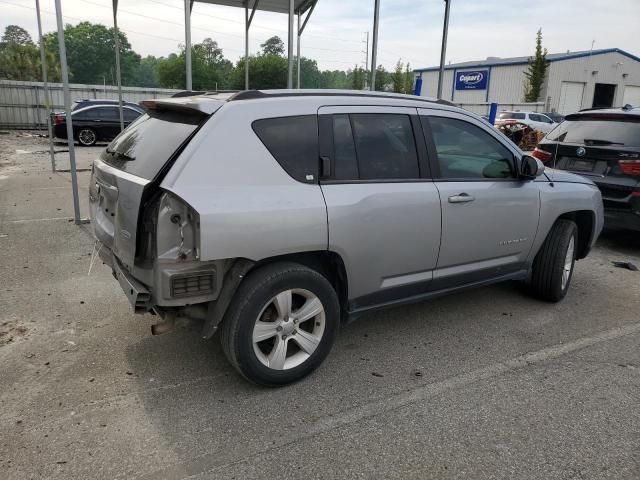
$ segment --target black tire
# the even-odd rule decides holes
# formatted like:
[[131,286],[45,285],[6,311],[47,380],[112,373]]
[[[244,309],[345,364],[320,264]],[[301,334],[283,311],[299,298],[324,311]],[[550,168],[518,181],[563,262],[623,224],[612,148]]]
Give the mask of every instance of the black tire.
[[82,127],[84,128],[79,129],[77,135],[77,139],[80,145],[85,146],[90,146],[94,145],[97,141],[97,133],[93,129],[86,127]]
[[[559,218],[553,226],[535,258],[533,263],[531,281],[531,287],[535,295],[540,299],[551,302],[558,302],[564,298],[569,288],[574,269],[577,246],[577,227],[573,221]],[[565,270],[565,262],[568,256],[568,251],[570,243],[574,244],[570,270],[566,282],[563,283],[563,274]]]
[[[221,344],[227,358],[237,371],[250,381],[260,385],[272,387],[281,386],[300,380],[317,368],[327,356],[338,332],[340,321],[340,309],[337,294],[327,279],[316,271],[299,264],[284,262],[261,267],[250,273],[240,286],[234,296],[221,326]],[[261,360],[254,349],[253,334],[257,319],[264,321],[269,308],[277,315],[275,304],[269,302],[278,294],[289,290],[298,290],[310,293],[320,301],[324,312],[324,317],[311,317],[310,321],[313,328],[323,322],[322,333],[315,349],[302,363],[287,369],[277,370],[262,363],[268,354]],[[295,335],[300,339],[300,332],[294,330],[289,336],[285,355],[292,352],[287,350],[289,344],[294,340],[292,350],[299,350],[303,356],[307,355],[299,345]],[[269,342],[280,342],[285,332],[281,331],[269,340],[265,340],[269,349]],[[296,301],[295,292],[292,296]],[[296,312],[294,307],[292,315]]]

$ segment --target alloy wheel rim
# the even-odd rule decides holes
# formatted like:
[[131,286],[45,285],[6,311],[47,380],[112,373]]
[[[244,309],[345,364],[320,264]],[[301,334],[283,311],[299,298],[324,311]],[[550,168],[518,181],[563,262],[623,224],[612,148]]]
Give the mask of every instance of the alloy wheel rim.
[[93,131],[89,130],[81,130],[79,134],[79,138],[80,142],[86,145],[91,144],[95,142],[95,134]]
[[310,291],[303,289],[290,289],[281,292],[274,296],[265,304],[257,318],[252,333],[252,339],[254,351],[259,361],[265,366],[274,370],[288,370],[302,364],[315,352],[323,337],[326,322],[324,308],[319,298]]
[[574,252],[575,246],[574,237],[572,236],[569,243],[566,254],[564,264],[562,275],[562,290],[566,289],[570,278],[573,266],[574,256]]

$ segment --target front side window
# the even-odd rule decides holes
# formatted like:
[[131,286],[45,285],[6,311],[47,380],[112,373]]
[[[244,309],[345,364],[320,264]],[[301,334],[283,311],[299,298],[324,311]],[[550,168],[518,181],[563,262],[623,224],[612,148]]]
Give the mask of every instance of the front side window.
[[134,120],[140,116],[142,114],[139,112],[131,109],[125,108],[123,110],[123,115],[124,121],[130,122]]
[[317,182],[319,161],[318,144],[318,128],[316,115],[305,115],[262,119],[253,122],[252,127],[254,131],[270,153],[288,174],[295,179],[302,182]]
[[108,121],[119,121],[119,112],[118,108],[114,107],[104,107],[100,108],[96,108],[95,110],[97,113],[98,118]]
[[495,138],[480,128],[466,121],[451,118],[431,116],[429,117],[421,117],[426,136],[430,135],[425,126],[429,125],[437,154],[441,179],[486,179],[515,178],[512,166],[513,154]]

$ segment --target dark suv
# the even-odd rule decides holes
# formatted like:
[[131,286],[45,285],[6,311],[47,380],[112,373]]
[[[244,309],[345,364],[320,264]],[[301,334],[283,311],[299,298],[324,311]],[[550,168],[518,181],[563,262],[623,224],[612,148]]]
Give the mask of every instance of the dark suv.
[[640,108],[627,107],[612,109],[586,110],[567,116],[564,122],[547,135],[532,154],[548,166],[580,174],[592,180],[601,191],[605,210],[605,228],[640,231]]

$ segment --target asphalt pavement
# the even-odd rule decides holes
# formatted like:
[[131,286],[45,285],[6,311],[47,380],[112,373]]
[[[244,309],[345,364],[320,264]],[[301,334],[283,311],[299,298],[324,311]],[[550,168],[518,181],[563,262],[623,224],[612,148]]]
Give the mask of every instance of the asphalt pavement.
[[[99,261],[89,270],[94,243],[88,225],[74,225],[69,172],[52,173],[44,139],[0,134],[0,450],[0,478],[235,479],[431,478],[444,479],[639,479],[640,470],[640,273],[614,267],[611,261],[630,261],[640,266],[640,236],[629,234],[606,234],[589,257],[577,263],[569,295],[559,305],[535,301],[515,282],[492,286],[415,305],[370,314],[343,328],[329,357],[313,376],[281,390],[260,388],[246,383],[226,362],[217,338],[202,341],[196,324],[159,337],[150,336],[151,316],[134,316],[117,282]],[[88,169],[99,148],[77,149],[82,214],[86,217]],[[57,154],[59,169],[68,164],[65,151]]]

